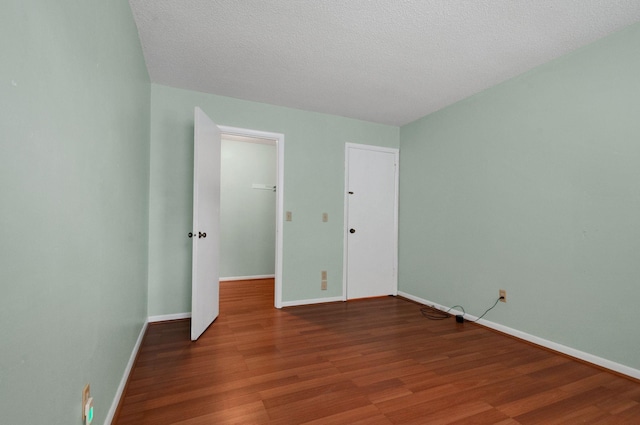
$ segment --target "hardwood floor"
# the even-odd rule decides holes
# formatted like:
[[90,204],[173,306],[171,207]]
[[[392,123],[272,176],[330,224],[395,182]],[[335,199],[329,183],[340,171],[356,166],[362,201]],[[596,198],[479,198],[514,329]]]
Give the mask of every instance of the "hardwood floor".
[[257,280],[221,283],[221,315],[196,343],[189,342],[189,320],[150,324],[115,423],[119,425],[170,424],[191,425],[218,424],[502,424],[640,424],[640,383],[564,357],[469,323],[457,324],[453,318],[435,322],[420,315],[419,305],[399,298],[388,297],[340,303],[294,307],[281,310],[273,309],[273,280]]

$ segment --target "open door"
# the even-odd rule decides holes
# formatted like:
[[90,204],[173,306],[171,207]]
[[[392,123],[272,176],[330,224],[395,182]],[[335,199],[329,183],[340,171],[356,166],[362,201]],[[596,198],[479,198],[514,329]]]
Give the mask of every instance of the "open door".
[[200,108],[196,107],[194,115],[194,183],[193,209],[192,262],[192,298],[191,341],[197,340],[219,314],[219,247],[220,213],[220,178],[221,156],[221,133],[218,127]]

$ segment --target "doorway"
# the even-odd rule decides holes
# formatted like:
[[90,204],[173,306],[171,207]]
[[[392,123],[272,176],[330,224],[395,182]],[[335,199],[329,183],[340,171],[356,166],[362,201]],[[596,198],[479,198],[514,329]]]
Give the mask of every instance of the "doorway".
[[347,143],[345,150],[345,204],[344,293],[345,299],[372,297],[388,295],[397,295],[397,250],[398,228],[398,175],[399,153],[397,149]]
[[221,139],[220,240],[220,268],[219,273],[220,281],[237,281],[275,278],[276,177],[277,167],[275,141],[271,140],[233,136],[222,134]]
[[[283,244],[282,225],[284,217],[283,213],[284,185],[283,187],[284,149],[284,135],[280,134],[225,126],[219,126],[222,134],[222,139],[234,143],[245,143],[257,145],[262,145],[262,147],[275,146],[275,181],[256,181],[252,183],[249,190],[254,191],[254,195],[273,196],[275,193],[275,225],[274,262],[275,266],[274,275],[274,305],[277,309],[282,307],[282,250]],[[248,276],[234,276],[234,278],[245,278]],[[267,277],[258,275],[257,277]]]

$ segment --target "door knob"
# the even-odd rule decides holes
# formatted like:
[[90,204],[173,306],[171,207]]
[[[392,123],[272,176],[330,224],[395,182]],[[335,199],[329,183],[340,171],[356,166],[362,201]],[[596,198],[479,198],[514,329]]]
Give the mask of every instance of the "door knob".
[[352,234],[356,232],[356,230],[352,228],[348,231],[351,233],[352,233]]
[[198,232],[199,234],[198,233],[198,238],[206,238],[206,232],[202,233],[204,232]]
[[188,235],[189,238],[191,238],[195,235],[191,232],[189,232]]

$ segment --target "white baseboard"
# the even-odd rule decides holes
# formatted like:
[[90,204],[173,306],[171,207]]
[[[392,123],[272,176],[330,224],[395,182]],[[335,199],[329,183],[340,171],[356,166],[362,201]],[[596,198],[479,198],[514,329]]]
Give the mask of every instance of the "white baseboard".
[[182,319],[191,318],[191,312],[188,312],[184,313],[180,313],[163,315],[151,316],[148,317],[148,322],[150,323],[166,321],[177,320]]
[[275,274],[272,274],[268,275],[259,275],[249,276],[227,277],[222,277],[218,280],[223,281],[230,281],[249,280],[253,280],[264,279],[275,278]]
[[281,307],[287,307],[307,305],[323,303],[335,302],[340,301],[340,302],[345,301],[341,295],[340,297],[323,298],[317,299],[310,299],[291,301],[283,302]]
[[[532,343],[575,358],[636,379],[640,379],[640,370],[585,352],[560,344],[499,324],[481,318],[477,323],[506,334]],[[399,290],[398,295],[427,306],[432,306],[442,311],[446,311],[450,308],[428,300],[420,298]],[[466,313],[464,317],[476,321],[477,317]],[[463,312],[453,309],[449,312],[453,314],[463,314]]]
[[104,423],[104,425],[111,425],[118,406],[123,395],[127,382],[143,340],[146,330],[148,326],[148,322],[145,322],[141,329],[127,364],[108,413]]

